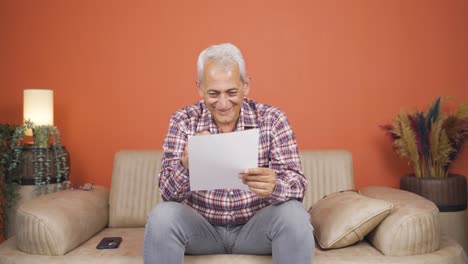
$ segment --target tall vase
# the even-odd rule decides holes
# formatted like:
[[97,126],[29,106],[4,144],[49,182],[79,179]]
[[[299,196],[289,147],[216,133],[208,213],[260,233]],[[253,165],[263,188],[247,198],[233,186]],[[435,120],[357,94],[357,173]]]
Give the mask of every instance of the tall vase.
[[447,178],[436,178],[432,177],[422,178],[418,178],[412,174],[403,176],[400,180],[400,188],[417,194],[426,198],[436,204],[440,212],[450,212],[464,210],[467,208],[467,183],[466,179],[463,175],[453,174],[449,174]]

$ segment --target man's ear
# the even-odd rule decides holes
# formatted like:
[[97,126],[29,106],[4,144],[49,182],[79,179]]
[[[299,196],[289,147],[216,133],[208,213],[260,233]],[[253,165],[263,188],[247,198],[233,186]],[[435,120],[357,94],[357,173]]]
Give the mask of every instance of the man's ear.
[[249,93],[250,89],[250,85],[251,77],[249,76],[248,75],[243,85],[244,95],[245,96],[247,96]]
[[198,92],[201,98],[202,97],[203,97],[204,94],[202,89],[200,81],[197,80],[196,83],[196,87],[197,85]]

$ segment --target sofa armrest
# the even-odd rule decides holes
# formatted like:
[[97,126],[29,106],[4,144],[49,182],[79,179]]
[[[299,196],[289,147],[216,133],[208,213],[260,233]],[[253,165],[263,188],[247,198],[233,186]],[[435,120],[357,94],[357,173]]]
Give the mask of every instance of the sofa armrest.
[[66,190],[41,196],[37,198],[26,202],[19,207],[17,211],[17,247],[21,250],[30,254],[49,255],[56,256],[63,255],[72,250],[88,239],[106,226],[108,222],[108,216],[109,210],[108,206],[109,196],[109,192],[107,188],[99,186],[94,186],[92,191],[74,190]]
[[391,202],[394,206],[390,213],[367,237],[368,241],[386,256],[404,256],[430,253],[439,249],[441,239],[439,217],[439,212],[437,206],[430,201],[416,194],[397,189],[385,187],[367,187],[359,192],[366,196]]

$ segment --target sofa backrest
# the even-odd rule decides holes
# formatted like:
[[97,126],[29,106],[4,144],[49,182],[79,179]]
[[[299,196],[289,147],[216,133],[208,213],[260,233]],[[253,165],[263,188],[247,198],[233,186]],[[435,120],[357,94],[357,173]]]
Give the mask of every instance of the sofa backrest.
[[[158,175],[161,164],[162,150],[125,150],[118,152],[115,156],[109,204],[109,227],[144,227],[148,215],[154,206],[162,200],[159,193],[158,184]],[[302,150],[300,153],[303,171],[308,181],[308,185],[303,203],[305,208],[309,209],[314,202],[326,195],[336,191],[353,189],[353,176],[352,157],[350,152],[342,150]]]
[[352,156],[350,152],[345,150],[302,150],[300,153],[301,162],[304,174],[308,183],[303,202],[304,207],[309,210],[313,204],[324,196],[334,192],[345,190],[349,190],[354,188],[353,167]]

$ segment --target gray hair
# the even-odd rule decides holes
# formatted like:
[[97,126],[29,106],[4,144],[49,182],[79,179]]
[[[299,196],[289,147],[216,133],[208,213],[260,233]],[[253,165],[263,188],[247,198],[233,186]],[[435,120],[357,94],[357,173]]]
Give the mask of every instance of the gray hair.
[[204,68],[207,61],[213,61],[218,64],[227,68],[229,68],[236,64],[239,66],[240,74],[240,79],[244,84],[246,79],[245,62],[242,55],[240,50],[234,45],[230,43],[222,43],[224,44],[214,45],[209,47],[200,53],[197,63],[197,68],[198,80],[201,84]]

